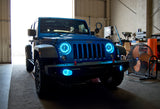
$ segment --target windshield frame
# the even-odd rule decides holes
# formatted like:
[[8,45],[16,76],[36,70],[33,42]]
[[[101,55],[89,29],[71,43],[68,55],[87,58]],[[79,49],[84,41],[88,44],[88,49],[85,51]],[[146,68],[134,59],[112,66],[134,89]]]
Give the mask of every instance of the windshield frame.
[[[39,29],[39,34],[55,34],[57,33],[62,34],[60,33],[65,34],[81,34],[90,35],[90,31],[87,24],[85,20],[75,19],[59,18],[39,18],[39,27],[38,31]],[[44,31],[43,31],[42,27],[43,25],[45,30],[46,29],[48,28],[45,27],[45,25],[47,26],[51,26],[53,28],[63,28],[62,30],[61,32],[60,29],[55,30],[50,32],[49,28],[46,32],[46,30]],[[71,32],[71,28],[72,27],[74,27],[74,29],[77,28],[79,29],[80,27],[80,25],[82,29],[86,31],[81,32],[77,31],[79,32]],[[64,29],[68,26],[70,29],[70,30],[67,30],[69,31],[63,30]],[[45,23],[48,22],[48,24]],[[61,25],[56,25],[59,24]]]

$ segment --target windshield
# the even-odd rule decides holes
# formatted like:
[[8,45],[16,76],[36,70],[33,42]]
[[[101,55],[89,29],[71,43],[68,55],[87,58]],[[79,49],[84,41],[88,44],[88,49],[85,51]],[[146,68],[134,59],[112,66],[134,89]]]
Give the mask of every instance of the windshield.
[[62,19],[49,19],[45,18],[47,19],[40,19],[40,33],[71,33],[75,34],[73,33],[78,34],[89,34],[88,26],[87,26],[86,22],[78,20]]

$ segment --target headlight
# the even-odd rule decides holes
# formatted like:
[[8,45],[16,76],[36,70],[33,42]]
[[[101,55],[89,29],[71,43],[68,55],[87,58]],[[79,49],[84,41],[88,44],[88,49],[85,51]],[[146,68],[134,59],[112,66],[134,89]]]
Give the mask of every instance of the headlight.
[[105,48],[108,53],[113,53],[114,51],[114,45],[111,43],[106,43]]
[[70,53],[71,51],[71,45],[69,43],[63,42],[65,43],[61,43],[60,46],[60,51],[64,54],[66,55]]

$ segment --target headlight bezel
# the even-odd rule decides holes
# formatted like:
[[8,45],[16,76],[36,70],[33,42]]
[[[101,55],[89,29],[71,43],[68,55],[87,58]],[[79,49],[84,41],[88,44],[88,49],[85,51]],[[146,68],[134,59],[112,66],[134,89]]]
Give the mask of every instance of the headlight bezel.
[[105,44],[105,48],[106,52],[111,54],[114,53],[115,49],[114,44],[113,44],[110,42],[109,42]]
[[68,55],[71,51],[72,50],[71,46],[68,42],[64,42],[60,44],[59,48],[60,52],[64,55]]

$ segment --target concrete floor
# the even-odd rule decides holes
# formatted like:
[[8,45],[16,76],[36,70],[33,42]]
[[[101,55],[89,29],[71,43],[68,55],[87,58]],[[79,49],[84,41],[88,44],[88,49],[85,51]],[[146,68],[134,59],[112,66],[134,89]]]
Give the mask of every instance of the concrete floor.
[[158,80],[140,80],[140,78],[138,77],[125,75],[125,78],[121,85],[118,87],[121,88],[128,92],[133,94],[138,97],[148,102],[150,104],[145,104],[148,105],[152,105],[156,107],[158,107],[158,109],[160,109],[160,103],[159,105],[160,101],[160,82],[159,78]]
[[10,85],[11,77],[12,69],[12,65],[10,64],[3,64],[1,65],[0,66],[0,109],[8,109],[8,103],[9,93]]
[[[113,95],[119,102],[123,104],[123,102],[127,103],[131,106],[140,107],[136,105],[144,105],[154,107],[158,109],[158,108],[160,109],[160,81],[158,80],[154,80],[140,81],[139,78],[132,76],[125,75],[125,78],[121,85],[118,88],[118,90],[110,92],[111,91],[103,92],[104,91],[103,89],[102,94],[106,94],[106,92],[108,97],[109,93],[111,94],[111,98]],[[0,109],[8,109],[8,102],[9,92],[12,70],[12,65],[10,64],[6,64],[4,65],[0,65],[0,104]],[[45,100],[41,100],[42,104],[45,109],[54,108],[54,104],[56,103],[49,99]],[[69,100],[73,101],[76,100],[74,93]],[[97,92],[91,92],[94,93],[95,95],[95,93],[99,94],[100,91],[95,91]],[[100,88],[94,87],[93,89],[99,90]],[[100,94],[101,98],[103,98],[102,101],[104,100],[103,95]],[[79,87],[77,90],[76,88],[73,90],[79,91]],[[66,96],[66,101],[68,101],[68,96]],[[136,104],[140,99],[142,101],[137,103],[139,104]],[[92,94],[90,95],[86,95],[90,97],[91,97]],[[97,94],[95,97],[99,98]],[[85,103],[89,102],[84,100]],[[80,98],[82,97],[80,96],[76,96]],[[134,101],[132,101],[132,98],[134,98]],[[102,86],[97,86],[100,87]],[[84,89],[86,88],[81,88]],[[84,94],[83,92],[82,94]],[[70,104],[72,104],[71,102]]]

